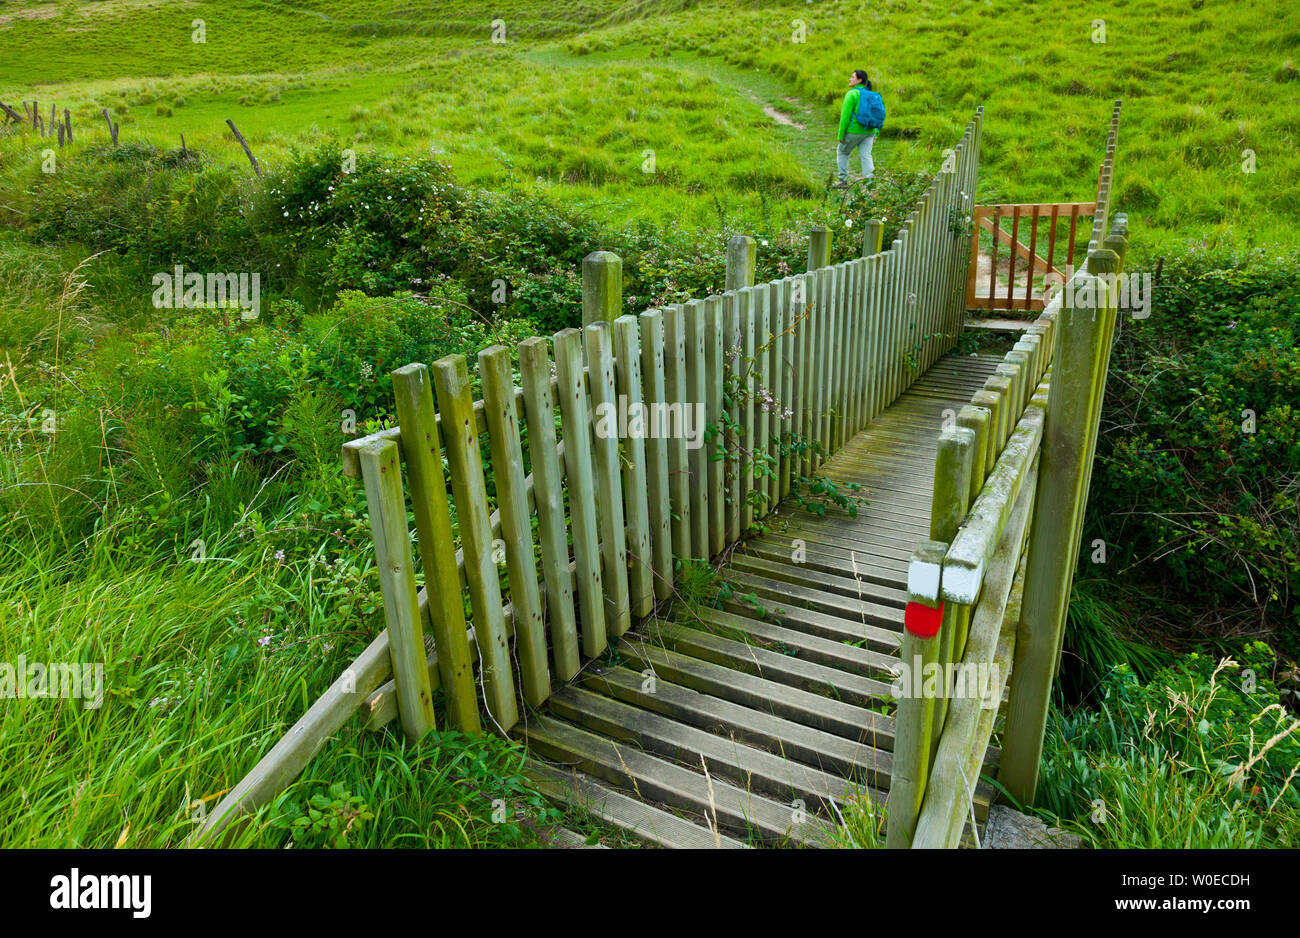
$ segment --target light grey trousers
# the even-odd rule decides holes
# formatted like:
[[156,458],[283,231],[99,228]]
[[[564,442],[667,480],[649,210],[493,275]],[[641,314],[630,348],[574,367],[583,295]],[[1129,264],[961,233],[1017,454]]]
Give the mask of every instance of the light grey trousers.
[[836,157],[837,161],[838,177],[840,182],[846,182],[849,166],[849,159],[854,149],[858,150],[861,163],[862,175],[864,179],[868,179],[873,175],[874,163],[871,155],[876,134],[846,134],[844,140],[838,144]]

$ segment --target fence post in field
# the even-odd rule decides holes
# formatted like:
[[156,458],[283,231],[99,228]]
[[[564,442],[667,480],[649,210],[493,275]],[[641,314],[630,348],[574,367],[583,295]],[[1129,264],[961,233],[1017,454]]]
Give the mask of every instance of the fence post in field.
[[868,219],[864,226],[862,256],[869,257],[882,251],[883,245],[884,222],[879,219]]
[[810,230],[807,268],[810,271],[830,265],[830,231],[823,225],[816,225]]
[[582,278],[583,328],[595,322],[611,322],[621,314],[623,285],[621,257],[611,252],[598,251],[585,256],[582,262]]
[[[939,630],[928,634],[913,629],[909,614],[900,647],[900,664],[910,679],[905,683],[895,717],[896,737],[885,846],[892,848],[910,847],[928,779],[934,739],[942,728],[942,716],[936,705],[947,699],[923,696],[925,670],[932,664],[943,665],[942,654],[965,607],[939,604],[939,564],[969,509],[972,465],[977,441],[974,430],[953,426],[940,433],[936,458],[929,541],[922,541],[909,565],[908,603],[920,602],[940,609]],[[932,583],[918,584],[916,570],[930,569]]]
[[64,108],[64,123],[66,130],[67,141],[69,145],[73,143],[73,134],[69,108]]
[[726,262],[725,291],[731,291],[754,285],[756,259],[756,242],[754,238],[746,235],[735,235],[727,243]]
[[1021,617],[1016,643],[999,776],[1008,794],[1022,805],[1032,804],[1035,795],[1051,688],[1068,608],[1091,469],[1091,460],[1100,412],[1101,392],[1109,359],[1109,338],[1115,315],[1114,297],[1109,295],[1105,268],[1115,271],[1118,259],[1109,251],[1100,252],[1064,298],[1058,319],[1050,390],[1046,409],[1037,491],[1030,534]]

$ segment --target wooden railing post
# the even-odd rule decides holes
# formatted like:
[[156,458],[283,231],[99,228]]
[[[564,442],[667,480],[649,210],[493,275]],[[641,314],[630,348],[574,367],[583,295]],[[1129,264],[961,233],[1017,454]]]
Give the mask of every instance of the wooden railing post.
[[429,615],[438,658],[439,675],[452,728],[471,736],[481,731],[471,652],[468,642],[454,536],[450,517],[446,480],[443,469],[441,431],[436,420],[430,379],[426,365],[417,363],[395,370],[392,375],[397,413],[402,432],[402,445],[427,592]]
[[823,225],[816,225],[810,230],[807,269],[811,271],[828,266],[830,262],[830,231]]
[[582,260],[583,327],[596,322],[611,322],[622,313],[622,259],[612,252],[598,251],[588,255]]
[[480,658],[488,710],[502,733],[509,730],[519,719],[499,579],[494,553],[479,438],[465,356],[453,353],[434,362],[431,371],[440,415],[464,559],[465,575],[470,595],[475,637]]
[[1024,598],[1016,645],[999,775],[1000,783],[1017,803],[1028,806],[1034,801],[1052,683],[1063,636],[1091,468],[1091,460],[1109,356],[1109,341],[1115,313],[1114,297],[1108,296],[1105,278],[1096,275],[1118,261],[1111,252],[1098,252],[1104,256],[1074,283],[1060,310],[1040,461],[1038,493],[1034,509],[1027,560]]
[[756,242],[754,238],[746,235],[736,235],[730,239],[727,246],[726,263],[725,290],[730,291],[752,286],[754,282],[756,261]]
[[385,617],[402,729],[409,740],[419,740],[434,724],[434,716],[408,531],[397,443],[390,440],[371,443],[360,451],[371,528],[376,550],[376,564],[383,589]]
[[869,257],[882,251],[883,245],[884,222],[879,219],[871,219],[866,221],[864,227],[862,256]]
[[[886,846],[890,848],[909,848],[928,778],[936,730],[936,699],[922,694],[927,682],[920,680],[928,664],[940,663],[945,641],[949,641],[962,608],[952,605],[943,608],[939,633],[927,636],[905,629],[900,647],[900,664],[911,677],[898,701],[895,723],[896,738],[890,791]],[[942,550],[951,542],[970,505],[970,477],[977,437],[974,430],[953,426],[940,433],[936,458],[930,529],[931,541],[939,545],[934,557],[923,556],[926,541],[916,555],[927,564],[942,562]],[[909,571],[909,601],[917,588]],[[937,598],[939,585],[936,571],[933,593]]]

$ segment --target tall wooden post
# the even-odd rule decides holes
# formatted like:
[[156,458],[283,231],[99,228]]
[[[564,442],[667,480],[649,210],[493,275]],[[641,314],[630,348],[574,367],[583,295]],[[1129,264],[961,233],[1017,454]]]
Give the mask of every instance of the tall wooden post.
[[376,564],[381,582],[391,661],[396,682],[399,714],[403,730],[409,741],[419,740],[434,724],[432,697],[423,640],[423,629],[418,610],[417,589],[411,554],[397,442],[387,440],[372,443],[363,448],[359,455],[362,468],[371,528],[376,550]]
[[862,253],[863,257],[869,257],[882,251],[883,245],[884,222],[879,219],[870,219],[865,223],[863,237],[863,246]]
[[[886,846],[890,848],[909,848],[928,779],[936,727],[936,698],[923,696],[925,666],[940,662],[946,640],[949,644],[962,607],[951,605],[943,608],[940,629],[936,634],[922,635],[906,627],[900,647],[900,663],[911,677],[904,685],[906,692],[899,698],[895,721],[896,738],[889,801]],[[977,440],[974,430],[953,426],[940,433],[936,461],[930,532],[934,556],[925,556],[919,548],[917,558],[935,569],[932,596],[939,597],[938,567],[948,544],[952,541],[969,508],[972,464]],[[917,588],[909,567],[909,602]]]
[[1021,618],[1018,630],[999,777],[1008,794],[1023,806],[1034,801],[1050,696],[1071,590],[1107,366],[1116,305],[1099,274],[1118,265],[1112,252],[1098,252],[1064,304],[1059,315],[1050,390],[1046,412],[1037,491],[1029,543]]
[[810,231],[807,267],[809,271],[815,270],[829,265],[830,253],[830,231],[823,225],[816,225]]
[[756,259],[756,242],[754,238],[746,235],[736,235],[730,239],[727,246],[725,290],[730,291],[754,285]]
[[621,258],[612,252],[598,251],[585,256],[582,265],[583,327],[598,322],[611,322],[622,313],[622,295],[623,291]]

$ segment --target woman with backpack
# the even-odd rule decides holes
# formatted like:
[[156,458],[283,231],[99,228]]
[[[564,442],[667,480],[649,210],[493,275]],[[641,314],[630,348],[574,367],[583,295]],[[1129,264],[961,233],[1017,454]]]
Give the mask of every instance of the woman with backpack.
[[874,170],[874,163],[871,155],[875,137],[883,126],[885,111],[881,96],[872,89],[865,70],[857,69],[850,75],[850,88],[843,100],[838,135],[837,159],[838,181],[832,188],[846,188],[850,154],[857,148],[859,155],[864,179],[870,179]]

